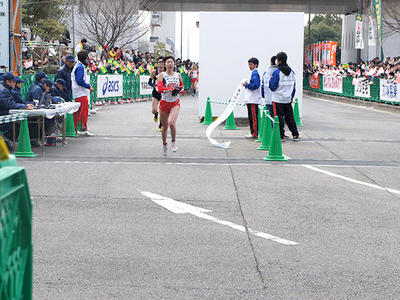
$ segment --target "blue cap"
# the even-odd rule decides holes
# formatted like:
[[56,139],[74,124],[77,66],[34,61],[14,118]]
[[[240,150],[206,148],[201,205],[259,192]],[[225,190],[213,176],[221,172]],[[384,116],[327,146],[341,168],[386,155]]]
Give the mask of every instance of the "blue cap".
[[69,62],[74,62],[75,60],[74,56],[70,55],[67,55],[65,58],[66,61]]
[[43,82],[43,84],[45,84],[49,87],[51,88],[53,86],[53,82],[51,80],[47,79],[46,78]]
[[38,81],[39,81],[47,77],[45,73],[40,71],[41,72],[37,72],[35,76],[35,80]]
[[15,77],[16,84],[17,83],[24,83],[25,81],[19,77]]
[[2,80],[9,80],[16,81],[16,77],[12,74],[14,73],[8,72],[6,73],[2,76]]
[[54,82],[60,84],[64,87],[66,86],[66,83],[64,79],[60,78],[59,78]]

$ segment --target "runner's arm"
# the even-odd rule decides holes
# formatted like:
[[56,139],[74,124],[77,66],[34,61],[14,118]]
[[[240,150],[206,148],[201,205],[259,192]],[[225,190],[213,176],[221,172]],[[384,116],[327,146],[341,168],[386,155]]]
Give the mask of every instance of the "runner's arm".
[[166,93],[174,90],[171,88],[167,88],[164,86],[164,82],[162,74],[160,74],[157,79],[158,81],[157,85],[157,89],[159,93]]
[[183,94],[185,90],[184,91],[184,86],[183,81],[181,75],[182,74],[178,74],[179,79],[180,83],[180,87],[181,89],[180,93]]

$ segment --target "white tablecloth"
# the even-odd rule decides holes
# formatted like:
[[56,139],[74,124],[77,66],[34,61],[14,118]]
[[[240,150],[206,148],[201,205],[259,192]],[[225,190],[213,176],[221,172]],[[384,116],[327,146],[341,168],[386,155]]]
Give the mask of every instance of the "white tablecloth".
[[64,102],[66,103],[55,104],[56,108],[54,109],[45,109],[23,110],[9,110],[9,114],[18,114],[23,112],[27,113],[28,117],[33,117],[44,116],[49,119],[53,119],[56,115],[65,117],[67,113],[71,114],[77,111],[78,111],[79,107],[80,107],[80,103],[70,102]]

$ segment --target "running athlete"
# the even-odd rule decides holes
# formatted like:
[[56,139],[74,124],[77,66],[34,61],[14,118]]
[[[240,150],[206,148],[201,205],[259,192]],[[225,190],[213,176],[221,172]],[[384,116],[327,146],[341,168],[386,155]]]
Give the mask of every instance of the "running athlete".
[[191,70],[192,85],[193,90],[192,95],[194,97],[196,93],[197,84],[198,84],[199,73],[197,64],[194,64],[193,67],[192,72]]
[[167,140],[168,128],[170,128],[171,140],[171,149],[173,152],[177,152],[176,139],[176,122],[180,108],[179,94],[184,93],[184,88],[182,78],[179,73],[174,72],[175,60],[172,56],[166,56],[164,60],[166,71],[159,74],[157,78],[157,83],[158,91],[162,96],[159,104],[160,116],[162,128],[163,155],[167,156],[168,151],[167,144]]
[[[152,112],[154,115],[154,122],[158,122],[158,104],[161,99],[161,95],[157,90],[157,76],[165,70],[163,57],[158,57],[158,62],[157,69],[153,70],[151,73],[150,78],[148,84],[153,87],[152,96]],[[159,130],[161,130],[162,126],[161,119],[159,125]]]

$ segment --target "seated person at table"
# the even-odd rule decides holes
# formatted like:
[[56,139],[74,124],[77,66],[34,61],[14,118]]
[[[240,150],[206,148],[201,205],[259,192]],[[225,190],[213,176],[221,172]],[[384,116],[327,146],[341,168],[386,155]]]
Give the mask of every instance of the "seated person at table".
[[22,87],[22,83],[25,81],[18,77],[16,77],[16,83],[15,88],[13,88],[11,92],[12,92],[14,99],[14,100],[16,103],[20,103],[25,104],[25,102],[22,96],[21,91]]
[[[25,109],[32,110],[34,105],[28,104],[16,103],[13,96],[12,91],[16,84],[16,77],[11,73],[5,73],[2,78],[2,80],[0,83],[0,116],[4,115],[8,115],[10,109]],[[0,124],[0,131],[3,131],[5,137],[12,140],[13,136],[12,123],[7,123],[3,124]]]
[[33,103],[33,100],[40,100],[40,98],[44,90],[43,84],[44,80],[48,79],[45,73],[43,72],[37,72],[35,76],[35,81],[30,87],[27,94],[26,98],[26,102],[29,103]]
[[65,100],[68,96],[66,93],[66,83],[64,79],[58,78],[54,83],[52,89],[51,87],[51,91],[52,101],[58,103],[63,102],[63,98]]

